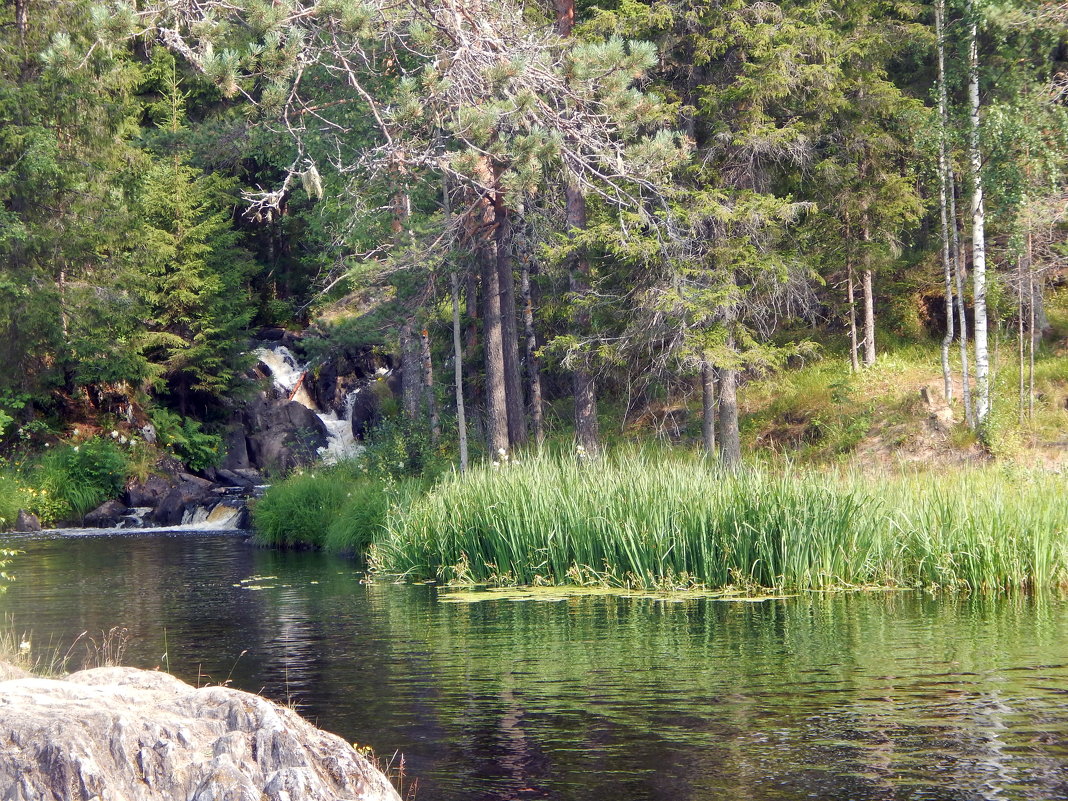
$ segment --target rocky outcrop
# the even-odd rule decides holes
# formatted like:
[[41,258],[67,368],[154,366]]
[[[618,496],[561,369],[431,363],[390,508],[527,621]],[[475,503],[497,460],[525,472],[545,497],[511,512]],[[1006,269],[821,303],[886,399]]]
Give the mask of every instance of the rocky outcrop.
[[320,731],[292,711],[257,696],[224,687],[194,688],[167,674],[124,668],[99,668],[76,673],[64,680],[21,678],[0,682],[0,798],[40,801],[89,801],[94,798],[151,801],[399,801],[399,796],[384,776],[340,737]]
[[174,482],[159,475],[153,475],[142,481],[134,482],[127,486],[124,496],[126,504],[131,508],[156,507],[170,493],[174,486]]
[[191,512],[200,507],[205,507],[218,499],[213,493],[211,482],[203,482],[183,481],[168,492],[155,508],[152,517],[153,522],[161,526],[173,526],[181,524],[187,512]]
[[105,528],[118,526],[129,510],[124,504],[117,500],[109,500],[84,516],[83,521],[85,526],[97,528]]
[[260,468],[284,471],[313,462],[319,449],[327,445],[328,433],[321,419],[311,410],[296,401],[273,404],[265,397],[261,397],[258,402],[251,403],[246,412],[249,434],[246,439],[249,462]]

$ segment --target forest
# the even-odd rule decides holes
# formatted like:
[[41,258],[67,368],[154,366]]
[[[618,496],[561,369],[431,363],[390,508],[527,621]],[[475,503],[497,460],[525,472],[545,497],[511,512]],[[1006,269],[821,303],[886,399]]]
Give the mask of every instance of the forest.
[[[304,332],[304,353],[313,367],[338,352],[370,352],[403,378],[386,415],[466,467],[469,452],[500,458],[529,444],[567,440],[589,459],[620,438],[666,439],[704,449],[732,468],[746,450],[783,452],[828,435],[803,409],[779,409],[779,423],[805,417],[801,433],[778,439],[750,423],[762,412],[745,398],[774,397],[805,369],[808,395],[824,397],[889,360],[911,359],[928,371],[956,417],[949,435],[983,459],[1024,434],[1058,440],[1066,386],[1059,298],[1067,255],[1068,6],[1037,0],[947,2],[575,0],[143,0],[128,2],[6,0],[0,16],[0,421],[9,460],[75,441],[78,433],[151,419],[193,451],[218,449],[215,431],[252,390],[250,344],[267,328]],[[875,401],[863,419],[871,426],[886,411]],[[866,431],[829,450],[846,452]]]

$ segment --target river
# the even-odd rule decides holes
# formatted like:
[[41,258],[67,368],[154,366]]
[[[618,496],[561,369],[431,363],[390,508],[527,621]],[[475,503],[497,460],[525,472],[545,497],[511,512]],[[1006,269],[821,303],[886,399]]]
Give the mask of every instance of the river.
[[351,562],[318,553],[271,551],[250,546],[240,535],[185,534],[2,538],[0,545],[24,550],[13,565],[17,580],[0,599],[18,632],[31,629],[34,649],[68,648],[81,632],[89,633],[72,650],[76,661],[113,626],[129,629],[126,664],[166,668],[192,683],[225,683],[294,704],[314,723],[386,755],[403,752],[409,781],[418,779],[418,801],[533,799],[629,801],[710,801],[714,799],[1047,799],[1068,797],[1068,602],[1052,597],[997,599],[898,593],[812,595],[754,603],[588,597],[555,602],[442,603],[433,587],[364,582]]

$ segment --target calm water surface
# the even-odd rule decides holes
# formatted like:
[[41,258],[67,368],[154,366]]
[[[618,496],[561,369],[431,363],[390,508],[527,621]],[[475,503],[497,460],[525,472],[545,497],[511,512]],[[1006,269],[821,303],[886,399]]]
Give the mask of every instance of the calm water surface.
[[418,801],[502,799],[669,801],[724,799],[1068,799],[1068,605],[1062,599],[935,599],[916,594],[832,595],[753,603],[585,598],[559,602],[440,603],[433,587],[362,583],[351,563],[321,554],[277,552],[250,547],[239,536],[151,536],[3,539],[26,552],[14,564],[18,580],[0,600],[0,608],[33,633],[35,648],[124,625],[132,635],[126,663],[144,667],[165,666],[192,683],[222,682],[299,704],[304,715],[325,728],[384,753],[403,752],[409,776],[419,780]]

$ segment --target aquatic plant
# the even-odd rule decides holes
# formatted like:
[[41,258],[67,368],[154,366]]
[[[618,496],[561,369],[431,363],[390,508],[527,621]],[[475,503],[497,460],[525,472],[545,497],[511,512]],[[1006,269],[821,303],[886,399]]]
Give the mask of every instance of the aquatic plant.
[[423,579],[500,584],[593,583],[641,587],[719,587],[817,589],[868,586],[915,586],[990,589],[1068,584],[1068,510],[1057,500],[1066,482],[1051,476],[1012,479],[1001,472],[967,471],[955,476],[844,476],[825,472],[755,469],[732,475],[701,459],[651,459],[639,453],[620,453],[591,468],[569,459],[537,459],[520,464],[477,468],[465,476],[451,475],[388,520],[386,537],[371,550],[377,570]]

